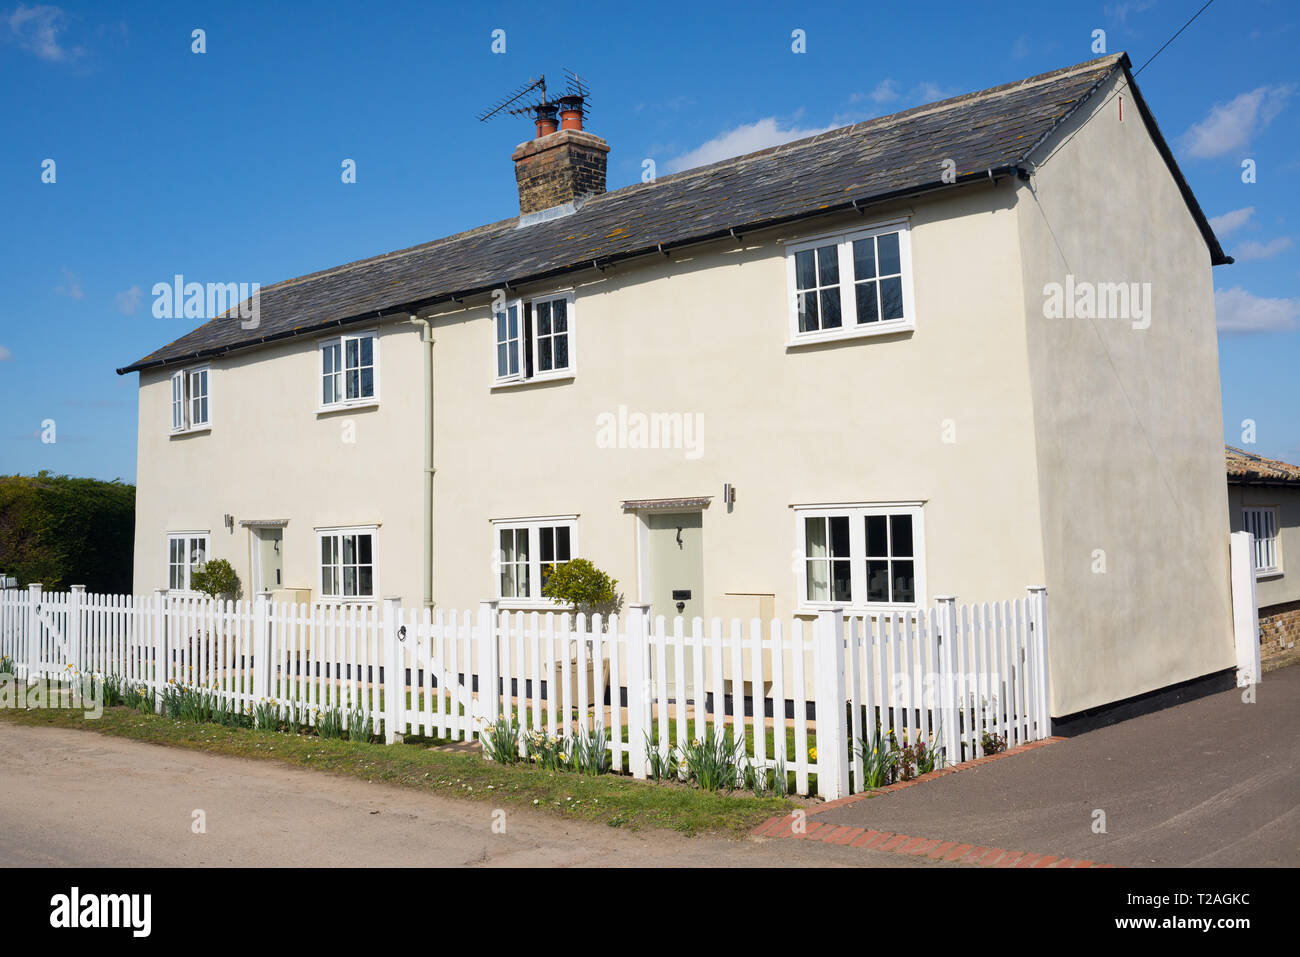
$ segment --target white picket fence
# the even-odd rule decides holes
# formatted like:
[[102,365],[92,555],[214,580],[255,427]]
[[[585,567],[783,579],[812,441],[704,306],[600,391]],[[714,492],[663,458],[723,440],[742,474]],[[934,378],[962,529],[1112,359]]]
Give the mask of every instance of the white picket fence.
[[604,734],[613,769],[646,778],[650,754],[729,732],[753,767],[785,771],[795,792],[833,799],[863,788],[862,746],[879,728],[901,741],[937,743],[950,764],[978,757],[984,732],[1003,736],[1008,747],[1051,736],[1045,589],[1030,588],[1026,597],[992,604],[958,606],[951,597],[921,611],[863,614],[830,608],[811,621],[651,620],[639,604],[621,616],[502,611],[491,601],[468,613],[404,609],[396,598],[374,605],[276,604],[266,596],[234,603],[169,595],[123,596],[44,592],[34,584],[27,591],[0,591],[0,653],[13,660],[17,676],[31,681],[73,673],[118,676],[136,689],[160,693],[171,683],[203,688],[240,711],[269,702],[313,725],[319,713],[338,708],[345,723],[364,718],[391,743],[407,735],[472,742],[502,715],[514,715],[524,731],[566,736]]

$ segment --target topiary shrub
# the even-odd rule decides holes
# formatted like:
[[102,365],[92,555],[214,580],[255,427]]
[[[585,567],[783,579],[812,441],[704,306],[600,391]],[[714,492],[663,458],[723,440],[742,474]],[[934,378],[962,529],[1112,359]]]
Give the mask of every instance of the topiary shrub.
[[617,592],[618,581],[599,569],[589,560],[578,558],[559,565],[547,565],[548,575],[542,589],[543,596],[574,606],[575,611],[589,614],[598,612],[606,616],[619,610],[621,599]]
[[212,559],[194,569],[191,575],[191,588],[212,598],[219,598],[225,600],[238,600],[242,593],[240,581],[232,565],[226,559]]

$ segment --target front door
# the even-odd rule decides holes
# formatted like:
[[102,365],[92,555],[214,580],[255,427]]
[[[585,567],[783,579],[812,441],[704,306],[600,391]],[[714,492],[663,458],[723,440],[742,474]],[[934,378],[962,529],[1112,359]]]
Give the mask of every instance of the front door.
[[272,591],[283,587],[282,577],[283,561],[283,529],[261,528],[254,531],[254,592]]
[[[702,516],[699,511],[667,514],[653,513],[647,516],[650,615],[652,623],[657,616],[664,615],[667,635],[673,635],[674,619],[679,615],[684,619],[683,630],[686,636],[690,636],[692,618],[706,615],[703,588]],[[676,680],[677,669],[673,657],[673,649],[669,647],[666,658],[666,671],[669,696],[675,699],[677,695]],[[693,657],[688,650],[682,664],[683,674],[689,685],[693,668]]]

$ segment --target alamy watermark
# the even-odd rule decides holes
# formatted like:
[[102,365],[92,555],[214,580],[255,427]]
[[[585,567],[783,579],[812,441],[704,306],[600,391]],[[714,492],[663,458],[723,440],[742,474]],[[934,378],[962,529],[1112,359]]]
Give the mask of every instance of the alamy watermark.
[[171,283],[161,282],[155,283],[151,290],[154,300],[152,311],[155,318],[214,319],[220,317],[239,319],[241,328],[248,330],[259,328],[260,322],[260,283],[212,283],[186,282],[182,274],[175,274]]
[[1044,301],[1043,312],[1045,318],[1054,319],[1116,319],[1130,321],[1133,329],[1147,329],[1151,323],[1152,283],[1141,283],[1077,281],[1072,274],[1066,274],[1065,283],[1048,282],[1043,288]]
[[603,449],[670,449],[683,450],[686,459],[695,460],[703,456],[704,415],[700,412],[650,412],[630,411],[626,405],[619,405],[616,412],[601,412],[596,417],[596,446]]

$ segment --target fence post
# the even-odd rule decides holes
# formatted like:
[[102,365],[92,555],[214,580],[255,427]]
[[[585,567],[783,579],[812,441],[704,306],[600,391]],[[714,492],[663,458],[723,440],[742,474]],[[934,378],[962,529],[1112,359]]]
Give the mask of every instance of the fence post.
[[82,626],[81,614],[85,601],[86,586],[82,584],[72,584],[70,588],[68,607],[68,657],[74,671],[79,672],[83,670]]
[[26,650],[27,666],[27,680],[29,684],[34,683],[38,675],[40,659],[40,627],[39,610],[42,593],[42,583],[30,583],[28,587],[29,597],[29,603],[27,619],[27,646]]
[[399,743],[403,740],[406,685],[405,676],[405,646],[406,630],[401,620],[402,599],[398,597],[384,598],[384,631],[386,639],[383,691],[385,730],[385,739],[387,744]]
[[[647,644],[645,640],[647,615],[650,607],[649,603],[628,603],[629,612],[625,622],[626,631],[625,656],[627,672],[628,707],[628,739],[629,769],[635,779],[643,779],[647,777],[646,733],[650,723],[649,710],[648,677],[646,666]],[[702,702],[697,702],[697,707],[702,707]]]
[[814,634],[816,686],[816,732],[818,795],[828,801],[847,796],[849,775],[848,736],[846,713],[844,626],[843,607],[836,607],[819,612]]
[[497,639],[497,630],[499,621],[497,600],[486,600],[479,603],[477,628],[479,643],[479,699],[483,722],[494,725],[500,714],[500,690],[498,686],[499,668],[499,649]]
[[253,619],[254,635],[253,660],[252,664],[254,696],[259,699],[271,699],[271,680],[273,665],[271,658],[270,614],[271,608],[269,592],[258,592],[255,598]]
[[1254,535],[1248,531],[1239,531],[1230,534],[1230,555],[1232,614],[1237,666],[1237,687],[1244,687],[1260,682],[1262,675],[1257,589],[1254,565]]
[[146,680],[146,685],[157,692],[166,684],[169,673],[169,654],[167,636],[167,617],[168,589],[155,588],[153,612],[152,669]]
[[1039,703],[1038,727],[1042,738],[1049,738],[1052,732],[1051,723],[1052,706],[1050,696],[1051,692],[1048,631],[1046,603],[1047,586],[1028,586],[1027,590],[1030,603],[1034,634],[1038,655],[1038,663],[1037,674],[1033,676],[1038,692],[1036,696]]
[[956,595],[940,595],[935,598],[938,608],[940,620],[941,666],[941,718],[943,729],[943,744],[948,762],[955,765],[961,762],[961,744],[960,711],[957,700],[956,615],[955,603]]

